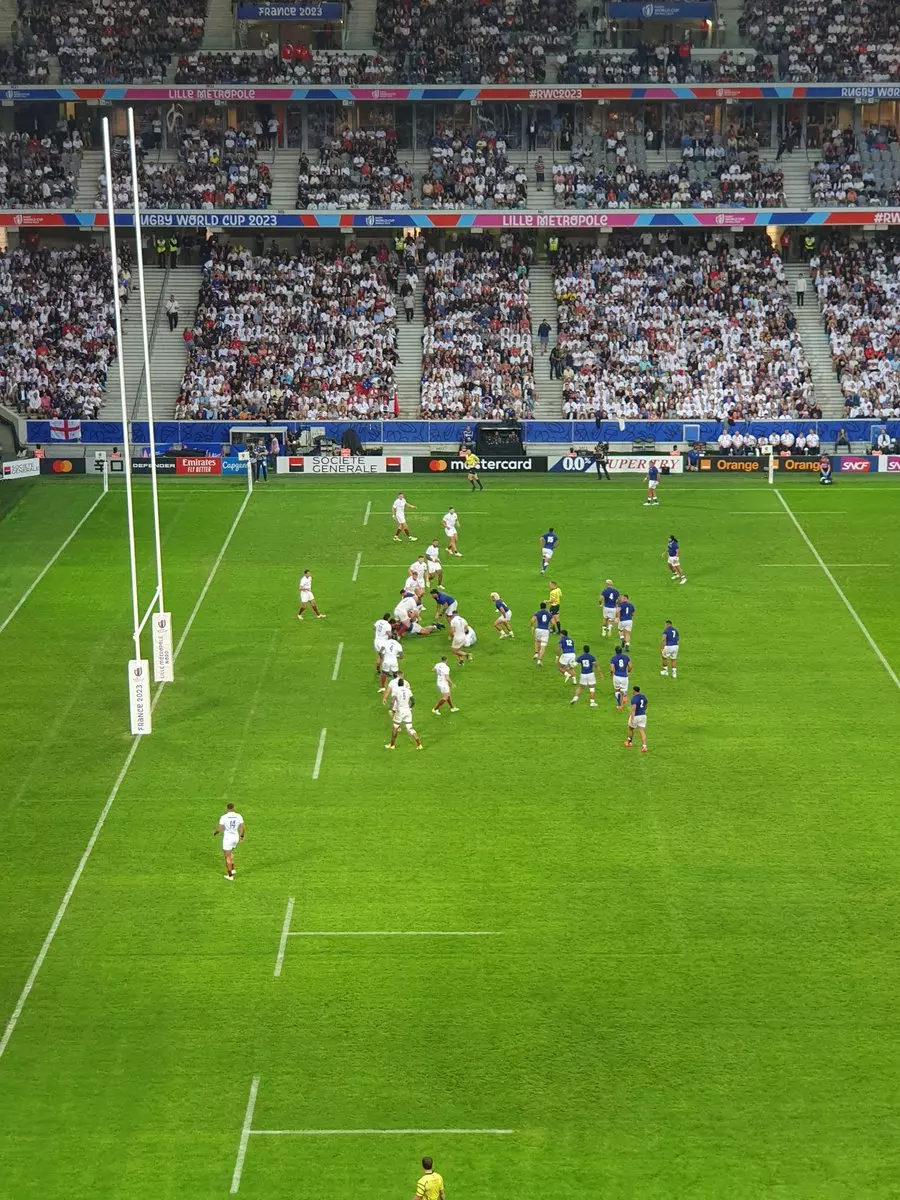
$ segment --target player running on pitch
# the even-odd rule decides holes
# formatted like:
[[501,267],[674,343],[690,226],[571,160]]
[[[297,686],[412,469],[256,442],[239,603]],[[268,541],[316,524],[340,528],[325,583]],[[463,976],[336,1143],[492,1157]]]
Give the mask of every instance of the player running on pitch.
[[394,750],[398,733],[403,726],[410,737],[414,742],[417,750],[423,750],[423,745],[414,727],[412,708],[414,704],[414,696],[407,680],[401,678],[396,681],[397,685],[392,698],[390,707],[392,723],[391,741],[384,747],[389,750]]
[[626,748],[630,748],[633,742],[634,730],[637,729],[641,742],[641,753],[648,753],[646,733],[646,713],[648,701],[646,697],[636,684],[632,690],[630,705],[631,711],[628,722],[629,733],[625,743]]
[[233,853],[238,844],[243,842],[246,833],[243,817],[236,811],[233,803],[228,803],[225,812],[220,818],[213,832],[213,836],[223,835],[222,846],[226,869],[225,880],[234,881],[236,870],[234,863]]
[[613,627],[617,614],[617,609],[620,593],[611,580],[607,579],[601,593],[599,602],[602,610],[602,624],[601,633],[603,637],[611,635]]
[[543,658],[549,641],[550,626],[552,618],[546,603],[542,601],[538,611],[533,614],[530,623],[534,633],[534,652],[533,657],[538,667],[542,667]]
[[470,450],[465,453],[464,460],[467,471],[467,478],[473,493],[477,489],[482,492],[484,489],[479,477],[478,470],[480,463],[479,457],[472,451]]
[[670,534],[667,542],[666,555],[669,568],[673,578],[678,580],[682,584],[688,582],[680,564],[680,549],[678,541],[675,535]]
[[626,652],[630,651],[631,638],[635,606],[631,603],[627,594],[623,593],[619,596],[618,609],[618,636],[623,645]]
[[591,652],[589,645],[584,645],[583,650],[576,658],[580,673],[576,691],[569,704],[576,704],[585,686],[589,691],[589,707],[597,707],[596,698],[596,673],[602,678],[602,672],[595,672],[596,658]]
[[680,633],[673,625],[671,621],[667,620],[660,641],[661,663],[661,676],[667,676],[671,665],[672,679],[677,678],[677,663],[680,641]]
[[462,557],[458,550],[458,541],[459,519],[455,509],[451,507],[442,518],[442,525],[444,533],[448,540],[448,544],[447,551],[450,556]]
[[376,620],[373,627],[374,639],[374,648],[376,655],[376,672],[380,671],[382,657],[385,645],[391,639],[393,626],[392,626],[390,613],[385,613],[381,619]]
[[559,539],[553,527],[549,527],[547,531],[541,535],[539,541],[541,546],[542,562],[540,574],[545,574],[547,569],[554,554]]
[[450,669],[446,656],[442,656],[440,660],[432,669],[436,677],[436,684],[439,695],[439,699],[432,709],[434,715],[441,716],[440,709],[444,704],[448,705],[451,713],[460,711],[458,707],[454,704],[451,693],[454,686],[450,676]]
[[570,637],[567,630],[562,630],[558,642],[557,666],[559,671],[573,686],[576,682],[575,662],[576,656],[574,640]]
[[417,541],[417,538],[411,535],[406,519],[406,511],[407,507],[415,511],[416,506],[409,503],[401,491],[392,505],[392,516],[397,528],[392,540],[400,542],[402,533],[411,541]]
[[645,506],[658,505],[659,501],[656,493],[660,474],[658,466],[651,462],[646,478],[647,482],[647,498],[644,503]]
[[497,618],[494,622],[494,626],[497,630],[501,639],[508,638],[514,638],[514,633],[511,627],[512,612],[507,604],[505,603],[497,592],[492,592],[491,597],[497,614]]
[[609,661],[612,674],[612,680],[616,702],[617,711],[622,711],[627,696],[628,686],[628,678],[632,670],[631,660],[622,645],[618,645],[615,652]]
[[426,578],[426,586],[430,586],[434,580],[440,588],[442,585],[442,565],[440,561],[440,549],[438,539],[434,539],[430,545],[426,548],[425,555],[427,563]]
[[312,589],[312,579],[311,572],[307,569],[301,577],[299,584],[299,596],[300,604],[297,615],[298,620],[303,621],[303,613],[307,607],[311,607],[317,618],[318,619],[325,619],[325,614],[320,613],[316,605],[314,595]]
[[468,647],[474,643],[474,637],[465,619],[457,613],[450,621],[450,632],[451,648],[461,666],[467,661],[471,661],[473,657],[468,651]]

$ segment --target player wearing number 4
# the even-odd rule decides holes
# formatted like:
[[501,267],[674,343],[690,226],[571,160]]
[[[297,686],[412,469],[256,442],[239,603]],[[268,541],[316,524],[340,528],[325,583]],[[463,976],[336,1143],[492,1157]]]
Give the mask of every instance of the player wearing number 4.
[[238,844],[244,842],[245,832],[245,824],[242,816],[235,811],[234,804],[228,803],[226,811],[220,818],[213,832],[213,836],[222,835],[223,840],[222,845],[226,868],[225,880],[234,881],[236,870],[232,853]]
[[673,626],[671,621],[667,621],[660,641],[661,661],[661,675],[667,676],[669,672],[669,665],[671,664],[672,679],[677,678],[677,662],[680,640],[679,631]]
[[630,748],[633,742],[634,730],[637,729],[641,742],[641,753],[648,753],[646,734],[646,713],[648,701],[646,696],[642,693],[639,687],[635,685],[632,690],[632,694],[630,702],[631,712],[628,723],[629,734],[625,742],[626,748]]
[[617,615],[617,607],[621,593],[614,586],[611,580],[607,579],[601,593],[599,602],[602,610],[602,625],[601,632],[603,637],[611,636]]
[[680,564],[680,553],[679,544],[675,536],[670,534],[668,539],[666,553],[668,565],[673,578],[678,580],[682,584],[687,582],[686,578]]

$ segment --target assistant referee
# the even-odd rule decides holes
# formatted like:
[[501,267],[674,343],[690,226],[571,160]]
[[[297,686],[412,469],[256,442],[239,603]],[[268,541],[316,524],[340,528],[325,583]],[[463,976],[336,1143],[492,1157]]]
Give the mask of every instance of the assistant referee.
[[433,1170],[433,1159],[425,1156],[422,1160],[422,1167],[425,1172],[418,1182],[413,1200],[445,1200],[443,1176]]
[[474,493],[476,486],[480,490],[484,490],[477,469],[480,464],[478,456],[473,451],[469,450],[465,453],[464,462],[468,472],[467,478]]

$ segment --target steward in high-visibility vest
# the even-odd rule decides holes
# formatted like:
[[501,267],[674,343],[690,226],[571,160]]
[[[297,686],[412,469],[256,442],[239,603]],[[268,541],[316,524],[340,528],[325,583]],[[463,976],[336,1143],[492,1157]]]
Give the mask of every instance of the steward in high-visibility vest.
[[165,237],[157,237],[155,240],[155,250],[157,255],[158,265],[163,270],[166,265],[167,243]]
[[173,269],[177,268],[177,260],[179,247],[177,238],[173,235],[169,237],[168,243],[168,247],[170,262],[170,267]]

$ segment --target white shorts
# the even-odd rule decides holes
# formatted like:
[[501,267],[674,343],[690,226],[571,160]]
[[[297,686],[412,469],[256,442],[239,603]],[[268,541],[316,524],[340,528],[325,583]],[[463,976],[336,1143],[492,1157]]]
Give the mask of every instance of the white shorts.
[[457,536],[457,532],[456,528],[452,527],[444,526],[443,529],[445,535],[450,542]]
[[675,660],[678,656],[679,646],[677,645],[667,645],[662,648],[662,658]]
[[434,560],[429,560],[429,564],[427,570],[428,574],[432,575],[442,571],[442,567],[440,561]]
[[668,556],[668,564],[671,566],[680,566],[679,556]]
[[595,686],[596,680],[594,672],[589,674],[581,674],[579,680],[579,686],[588,686],[592,687]]
[[453,650],[460,650],[466,648],[466,638],[465,634],[460,636],[454,636],[451,644]]
[[512,611],[504,612],[497,610],[497,620],[508,622],[510,622],[512,618]]
[[396,673],[399,669],[398,659],[394,658],[382,658],[381,670],[386,674]]
[[638,728],[646,728],[646,723],[647,719],[646,715],[637,716],[633,715],[629,719],[628,725],[630,729]]
[[300,591],[300,600],[301,604],[308,604],[314,602],[314,596],[312,592],[306,591]]
[[618,626],[619,631],[624,632],[631,632],[633,623],[630,619],[627,621],[619,621]]
[[392,715],[393,728],[398,729],[403,725],[410,733],[414,733],[412,712],[408,709],[395,711]]
[[554,551],[552,548],[546,548],[546,547],[542,549],[542,556],[543,560],[548,562],[553,557]]
[[410,632],[414,635],[418,635],[422,634],[424,628],[417,620],[413,620],[410,626]]
[[614,675],[613,680],[614,693],[626,693],[628,688],[628,681],[627,677],[615,677]]
[[534,636],[536,642],[544,644],[548,643],[549,639],[549,629],[536,629]]
[[448,606],[445,610],[445,614],[447,617],[451,617],[457,614],[458,608],[457,602],[454,602]]
[[612,621],[615,619],[617,611],[615,607],[609,607],[603,606],[602,611],[603,619],[606,621]]
[[386,642],[376,640],[374,643],[374,650],[380,657],[383,653],[385,648]]
[[437,682],[437,688],[439,692],[442,696],[449,696],[451,691],[450,687],[447,683]]
[[233,851],[239,843],[239,836],[237,833],[223,832],[223,851],[228,852]]
[[477,641],[477,635],[473,629],[469,628],[468,632],[465,636],[465,645],[467,648],[473,646]]
[[574,665],[575,659],[575,653],[560,654],[559,661],[559,665],[566,667]]
[[648,480],[648,486],[651,491],[656,489],[658,482],[657,480]]

